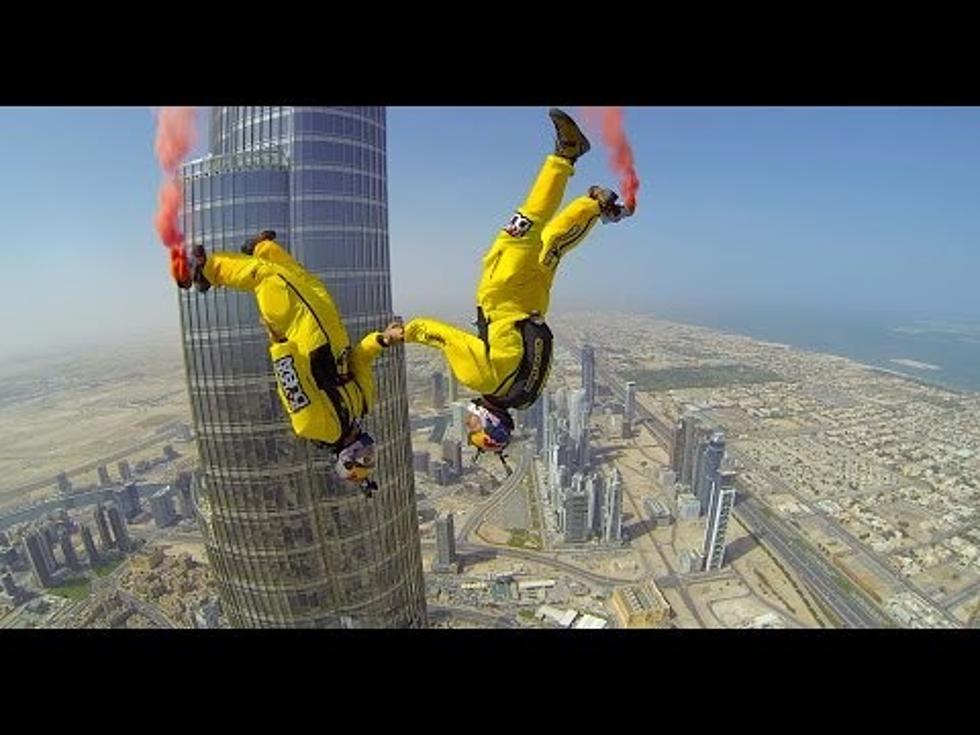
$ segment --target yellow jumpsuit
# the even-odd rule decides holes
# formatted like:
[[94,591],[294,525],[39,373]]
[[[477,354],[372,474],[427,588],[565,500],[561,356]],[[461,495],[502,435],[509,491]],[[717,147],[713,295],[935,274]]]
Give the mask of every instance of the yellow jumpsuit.
[[[270,329],[286,340],[271,342],[269,348],[281,401],[290,418],[295,433],[302,437],[332,444],[341,441],[345,429],[349,430],[334,404],[335,399],[342,404],[341,411],[351,421],[366,414],[374,402],[373,360],[384,350],[379,342],[380,332],[371,332],[352,348],[338,310],[324,285],[272,240],[263,240],[255,246],[253,256],[230,252],[216,252],[208,256],[203,269],[205,276],[212,284],[255,293],[262,319]],[[333,399],[317,386],[311,367],[311,353],[328,342],[339,373],[351,375],[354,379],[336,387]]]
[[442,350],[456,378],[471,389],[484,395],[501,396],[507,393],[519,368],[524,351],[522,335],[515,325],[535,311],[543,317],[547,314],[552,283],[560,259],[583,240],[601,215],[598,202],[587,195],[574,199],[557,215],[569,177],[574,174],[573,165],[566,159],[548,154],[524,202],[498,236],[483,259],[482,275],[477,292],[477,302],[488,322],[487,343],[472,334],[434,319],[416,318],[405,325],[405,341],[425,344]]

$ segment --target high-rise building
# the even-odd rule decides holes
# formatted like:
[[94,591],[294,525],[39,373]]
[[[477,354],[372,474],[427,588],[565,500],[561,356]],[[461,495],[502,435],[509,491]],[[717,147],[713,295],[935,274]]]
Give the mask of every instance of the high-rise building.
[[65,561],[66,566],[73,570],[80,568],[78,557],[73,545],[70,533],[66,530],[60,537],[60,544]]
[[686,484],[691,485],[695,462],[698,450],[698,445],[701,438],[709,433],[708,429],[700,425],[699,417],[695,412],[687,410],[682,417],[678,429],[680,435],[675,441],[675,452],[672,458],[672,467],[677,474],[678,481]]
[[101,556],[98,551],[91,533],[89,529],[86,525],[81,525],[80,531],[84,547],[90,563],[93,566],[101,562]]
[[614,468],[605,501],[605,522],[603,540],[608,543],[618,543],[622,541],[622,478],[618,468]]
[[136,482],[128,482],[116,494],[114,499],[127,521],[135,519],[142,511],[142,507],[138,487]]
[[16,602],[20,600],[24,593],[17,585],[14,580],[12,575],[8,572],[4,572],[0,579],[4,592],[14,601]]
[[587,523],[591,535],[601,538],[603,534],[606,503],[605,483],[602,476],[595,473],[590,473],[585,480],[585,490],[589,498],[589,509]]
[[[696,496],[698,492],[698,481],[700,480],[702,470],[701,465],[705,458],[705,450],[710,441],[712,431],[706,426],[699,423],[695,428],[692,444],[686,447],[686,451],[690,459],[690,466],[684,469],[689,469],[689,476],[686,481],[690,486]],[[702,512],[704,509],[704,505],[702,505]]]
[[107,486],[111,484],[111,482],[106,465],[99,465],[97,469],[100,485]]
[[564,541],[576,543],[587,541],[589,534],[588,522],[589,510],[589,499],[587,494],[584,490],[578,491],[572,490],[565,497],[563,508],[563,519]]
[[119,507],[114,503],[107,506],[106,512],[111,529],[114,537],[115,547],[126,553],[130,552],[133,547],[128,533],[126,519]]
[[59,545],[58,537],[53,527],[49,525],[45,525],[40,528],[38,535],[40,543],[40,550],[45,559],[48,568],[52,573],[60,567],[58,563],[53,549]]
[[595,397],[595,355],[594,348],[587,344],[582,347],[581,354],[582,387],[585,391],[585,399],[587,406],[587,410],[591,411],[594,405]]
[[435,522],[437,554],[433,564],[433,571],[440,572],[458,572],[459,568],[455,546],[453,513],[448,513],[443,517],[437,518]]
[[587,418],[588,414],[585,399],[586,394],[584,389],[574,389],[568,395],[568,408],[570,433],[572,438],[576,445],[580,443],[582,435],[587,431]]
[[444,375],[440,372],[436,372],[432,374],[432,407],[437,410],[445,409],[446,401],[446,392]]
[[452,439],[447,439],[442,443],[443,453],[443,458],[447,464],[451,467],[451,471],[454,477],[458,477],[462,474],[463,468],[462,461],[462,447],[459,441]]
[[36,581],[40,587],[50,587],[53,581],[52,576],[54,571],[49,565],[46,556],[42,551],[42,546],[46,546],[47,542],[40,537],[38,533],[30,532],[24,536],[24,543],[28,560]]
[[172,460],[178,458],[179,454],[173,449],[172,445],[168,444],[164,446],[163,455],[164,459],[168,460]]
[[548,391],[542,390],[541,394],[537,402],[541,407],[541,419],[540,428],[542,451],[546,453],[550,453],[554,442],[553,427],[553,422],[551,414],[551,397]]
[[456,438],[465,446],[468,441],[468,430],[466,426],[466,417],[468,412],[466,401],[458,401],[452,404],[452,425]]
[[624,412],[625,420],[631,431],[633,422],[635,418],[636,400],[636,384],[633,380],[626,383],[626,395]]
[[177,477],[175,483],[176,495],[179,506],[180,515],[183,519],[195,518],[192,483],[193,478],[191,472],[180,472]]
[[129,461],[123,460],[116,464],[123,482],[128,482],[132,480],[133,476]]
[[717,474],[725,454],[725,438],[722,432],[714,432],[701,452],[701,458],[696,467],[697,474],[692,480],[692,487],[701,504],[702,509],[707,511],[710,505],[712,486],[717,478]]
[[114,542],[109,530],[109,528],[105,513],[105,507],[99,502],[93,512],[93,516],[96,523],[101,545],[104,550],[114,548]]
[[735,472],[727,468],[723,468],[718,472],[716,481],[712,483],[712,494],[706,526],[703,549],[703,555],[705,562],[705,570],[716,570],[722,567],[726,545],[727,524],[735,499]]
[[72,488],[72,484],[67,477],[67,473],[63,471],[57,475],[57,486],[60,493],[67,495],[71,493]]
[[[377,402],[364,422],[378,447],[377,492],[369,500],[353,485],[334,479],[333,455],[295,437],[280,404],[253,295],[215,287],[205,294],[186,292],[180,296],[185,361],[202,474],[198,502],[207,549],[225,613],[234,627],[423,627],[427,622],[415,500],[403,346],[394,345],[375,362]],[[277,231],[277,241],[328,287],[352,341],[392,321],[387,209],[385,110],[377,107],[299,107],[237,106],[212,109],[209,155],[183,166],[183,222],[188,241],[203,244],[207,250],[238,250],[243,240],[268,227]]]
[[150,505],[151,513],[154,519],[155,525],[159,528],[167,527],[176,522],[177,519],[174,504],[173,489],[168,486],[153,494],[150,498]]
[[447,369],[448,396],[448,400],[450,404],[457,402],[459,398],[459,385],[457,380],[451,369]]

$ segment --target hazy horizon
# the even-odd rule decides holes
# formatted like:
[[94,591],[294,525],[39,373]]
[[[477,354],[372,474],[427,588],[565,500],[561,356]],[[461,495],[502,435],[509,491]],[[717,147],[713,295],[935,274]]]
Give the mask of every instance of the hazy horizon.
[[[979,108],[625,108],[625,126],[633,146],[641,184],[637,217],[615,225],[599,226],[564,262],[555,286],[553,308],[662,314],[663,318],[696,321],[718,312],[827,314],[864,320],[980,319],[974,282],[980,259],[974,244],[980,231]],[[6,108],[0,112],[0,145],[8,173],[0,187],[0,216],[17,238],[10,261],[17,270],[1,296],[6,312],[24,316],[13,321],[12,357],[81,344],[112,343],[137,335],[179,335],[177,299],[152,222],[161,175],[153,155],[154,117],[147,108]],[[417,312],[463,322],[471,319],[480,258],[525,192],[553,136],[546,108],[394,108],[388,110],[389,226],[395,311],[408,318]],[[617,186],[597,134],[569,185],[566,201],[594,183]],[[206,152],[207,113],[201,109],[197,156]]]

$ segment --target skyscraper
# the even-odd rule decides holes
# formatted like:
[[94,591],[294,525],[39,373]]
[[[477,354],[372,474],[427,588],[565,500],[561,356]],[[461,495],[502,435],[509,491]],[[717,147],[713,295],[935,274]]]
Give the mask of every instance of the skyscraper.
[[728,520],[734,503],[736,491],[734,485],[736,475],[734,471],[724,468],[717,473],[717,481],[712,484],[712,495],[707,519],[703,550],[703,556],[705,560],[705,570],[716,570],[721,568],[723,563]]
[[90,565],[94,566],[101,561],[101,557],[98,551],[91,533],[89,529],[86,525],[81,525],[80,530],[85,550],[88,557]]
[[624,431],[624,436],[628,435],[632,436],[632,428],[635,417],[636,399],[636,384],[633,380],[626,383],[626,395],[624,413],[624,420],[626,424],[626,428]]
[[93,512],[93,516],[96,523],[101,545],[105,551],[114,547],[114,543],[110,532],[105,513],[105,507],[99,502]]
[[462,444],[466,445],[468,441],[468,430],[465,423],[467,414],[467,402],[463,401],[459,401],[452,404],[452,424],[454,435]]
[[[202,528],[225,614],[235,627],[424,627],[427,621],[415,501],[403,347],[394,345],[375,364],[377,402],[365,423],[377,441],[379,490],[368,500],[357,488],[334,479],[331,454],[295,437],[280,404],[253,295],[216,287],[206,294],[187,292],[180,296],[185,361],[197,444],[202,467],[198,501]],[[353,341],[392,320],[387,213],[385,114],[383,108],[225,107],[211,111],[210,154],[183,167],[184,227],[189,242],[203,244],[207,250],[238,250],[243,240],[268,227],[277,231],[277,241],[328,287]]]
[[66,564],[70,569],[75,570],[80,567],[79,561],[71,539],[71,535],[67,530],[60,536],[60,543]]
[[118,462],[117,467],[123,482],[129,482],[132,478],[132,471],[129,462],[125,460],[121,460],[123,461]]
[[581,354],[582,387],[585,391],[585,400],[589,411],[591,411],[594,405],[595,395],[595,357],[594,348],[587,344],[582,347]]
[[443,459],[451,468],[454,477],[459,477],[462,473],[463,469],[462,462],[462,447],[459,441],[452,439],[445,439],[442,444],[443,452]]
[[111,484],[111,482],[106,465],[99,465],[97,469],[97,473],[99,478],[100,485],[105,486]]
[[109,524],[112,530],[115,543],[115,547],[126,553],[132,550],[132,546],[127,528],[126,519],[117,504],[110,504],[107,508],[106,512]]
[[692,480],[692,487],[701,504],[702,509],[708,509],[711,503],[712,487],[717,478],[716,476],[725,454],[725,438],[722,432],[714,432],[701,452],[701,460],[697,465],[697,474]]
[[179,505],[180,515],[185,519],[194,518],[195,516],[192,490],[191,486],[192,480],[192,476],[190,472],[180,472],[175,482],[176,494]]
[[592,535],[601,538],[603,534],[604,516],[606,501],[605,483],[602,476],[591,472],[585,483],[585,488],[589,498],[589,511],[587,524]]
[[136,482],[127,482],[123,488],[116,493],[115,499],[119,506],[121,511],[127,520],[132,520],[142,512],[142,507],[138,487]]
[[433,565],[433,570],[437,572],[458,571],[458,564],[455,547],[454,526],[453,513],[447,513],[444,517],[438,518],[435,524],[437,551],[437,555]]
[[458,382],[451,370],[451,369],[447,370],[448,394],[448,401],[451,403],[455,403],[458,399]]
[[576,543],[587,541],[589,534],[588,522],[589,510],[589,501],[588,494],[583,490],[571,490],[565,497],[562,516],[562,523],[565,541]]
[[72,484],[68,478],[66,472],[61,472],[57,477],[57,484],[59,492],[65,495],[71,494]]
[[31,532],[25,535],[24,542],[29,563],[33,572],[35,579],[39,586],[44,587],[50,587],[52,583],[52,579],[53,569],[49,566],[48,561],[42,550],[42,545],[46,545],[46,541],[41,538],[38,534]]
[[622,478],[618,468],[614,468],[607,492],[605,515],[605,524],[603,540],[608,543],[618,543],[622,541]]
[[446,401],[445,380],[442,372],[436,372],[432,374],[432,407],[437,410],[445,409]]
[[154,519],[155,525],[159,528],[167,527],[176,522],[176,514],[172,489],[168,486],[153,494],[150,499],[150,503],[151,513]]

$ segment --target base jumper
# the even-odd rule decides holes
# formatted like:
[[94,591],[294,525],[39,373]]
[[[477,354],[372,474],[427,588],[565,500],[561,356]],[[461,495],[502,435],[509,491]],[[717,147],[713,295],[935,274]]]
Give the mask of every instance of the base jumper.
[[470,402],[467,422],[469,441],[479,452],[494,451],[502,457],[515,425],[508,409],[524,409],[534,404],[548,378],[552,355],[552,333],[545,322],[554,276],[561,259],[584,239],[598,220],[617,222],[633,212],[617,201],[617,193],[595,185],[558,212],[569,177],[573,176],[575,161],[590,149],[589,141],[569,115],[554,108],[549,113],[556,130],[555,152],[547,156],[526,198],[500,232],[482,261],[482,275],[476,294],[478,336],[433,319],[416,317],[404,326],[404,341],[424,344],[441,350],[457,380],[483,396]]
[[277,233],[268,229],[245,243],[241,253],[217,252],[207,255],[201,244],[192,249],[190,278],[177,283],[182,289],[194,285],[202,293],[214,285],[255,293],[261,320],[270,335],[269,350],[278,393],[296,434],[336,453],[335,473],[343,480],[359,485],[369,498],[378,485],[370,479],[375,465],[375,442],[360,424],[374,402],[373,362],[384,349],[402,339],[402,325],[395,321],[382,332],[370,332],[357,343],[351,343],[336,306],[324,284],[300,265],[275,239]]

